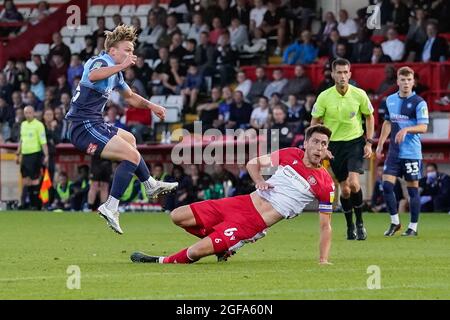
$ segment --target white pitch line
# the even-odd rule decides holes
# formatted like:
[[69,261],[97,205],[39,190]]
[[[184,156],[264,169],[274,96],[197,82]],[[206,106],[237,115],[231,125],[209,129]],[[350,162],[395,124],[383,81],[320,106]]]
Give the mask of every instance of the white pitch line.
[[[0,278],[0,282],[14,282],[40,280],[55,279],[67,279],[68,275],[51,275],[47,276],[41,275],[43,276],[24,277],[4,278]],[[328,268],[328,272],[361,272],[366,273],[366,268],[355,268],[351,269],[349,268],[339,269],[329,266],[330,267],[319,267],[312,269],[302,269],[301,272],[323,272]],[[156,272],[134,273],[127,275],[133,277],[140,276],[174,276],[187,275],[186,272],[173,272],[165,270],[164,272]],[[82,273],[81,278],[100,278],[121,277],[125,276],[121,273],[101,274],[84,274]],[[202,271],[202,274],[212,274],[216,275],[218,271],[224,272],[226,274],[238,274],[242,275],[244,271],[233,271],[220,269],[220,270]],[[387,271],[399,271],[403,270],[414,271],[421,271],[422,269],[412,269],[409,267],[399,267],[401,268],[393,267],[383,267],[382,270]],[[281,274],[284,272],[288,272],[290,270],[261,270],[256,272],[256,274],[276,273]],[[443,266],[439,267],[433,266],[435,267],[430,267],[422,268],[428,271],[433,270],[450,270],[450,267]],[[178,266],[182,268],[184,266]]]
[[[223,297],[261,296],[268,295],[280,295],[288,293],[319,293],[334,292],[357,291],[366,291],[376,293],[385,290],[412,289],[435,289],[439,288],[441,289],[450,288],[448,285],[431,285],[423,286],[408,285],[404,286],[383,286],[378,290],[370,290],[366,287],[340,288],[314,289],[297,289],[275,290],[263,291],[259,290],[256,292],[235,292],[231,293],[193,294],[157,295],[157,299],[179,299],[200,298]],[[154,296],[130,297],[113,299],[109,298],[96,298],[96,300],[115,300],[128,299],[133,300],[144,299],[155,299],[155,294]]]

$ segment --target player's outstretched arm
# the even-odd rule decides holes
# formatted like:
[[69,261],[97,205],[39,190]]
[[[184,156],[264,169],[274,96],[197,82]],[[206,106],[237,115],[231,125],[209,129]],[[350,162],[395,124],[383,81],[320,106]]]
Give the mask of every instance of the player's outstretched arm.
[[331,264],[328,259],[331,246],[332,233],[331,222],[331,213],[320,213],[320,258],[319,263],[322,264]]
[[252,159],[247,163],[246,167],[250,176],[254,182],[255,184],[256,189],[262,190],[266,190],[272,188],[273,188],[273,186],[266,182],[264,178],[261,173],[261,168],[266,167],[270,167],[271,165],[271,155],[263,155],[265,156],[256,157]]
[[139,95],[135,93],[130,89],[127,89],[123,91],[123,96],[128,105],[138,108],[149,109],[153,111],[161,120],[165,120],[165,108],[156,104],[153,103]]
[[92,70],[89,74],[89,81],[93,82],[102,80],[107,78],[135,64],[137,59],[137,56],[133,55],[129,55],[124,61],[124,62],[118,65],[106,67],[101,67],[97,69]]

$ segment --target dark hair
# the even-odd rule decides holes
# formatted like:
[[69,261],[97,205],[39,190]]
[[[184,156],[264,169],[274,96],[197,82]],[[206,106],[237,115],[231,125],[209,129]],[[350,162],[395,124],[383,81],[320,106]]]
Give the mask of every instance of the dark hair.
[[436,163],[429,163],[425,166],[427,167],[431,166],[432,167],[437,171],[438,171],[438,167]]
[[319,124],[319,125],[310,126],[310,127],[306,129],[305,134],[305,140],[308,141],[314,133],[317,133],[324,134],[329,138],[330,138],[332,134],[331,130],[327,127]]
[[194,45],[195,47],[197,45],[197,41],[194,39],[189,39],[186,41]]
[[342,58],[338,58],[332,62],[332,70],[334,71],[336,70],[336,66],[344,66],[348,65],[350,69],[350,67],[351,65],[349,60]]

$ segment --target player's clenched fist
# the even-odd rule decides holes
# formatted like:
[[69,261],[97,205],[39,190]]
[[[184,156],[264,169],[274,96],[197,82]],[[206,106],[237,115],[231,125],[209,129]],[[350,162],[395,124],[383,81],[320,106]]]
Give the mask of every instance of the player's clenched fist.
[[153,105],[152,107],[152,111],[154,112],[156,116],[162,120],[166,119],[165,118],[166,111],[164,107],[157,105]]
[[135,64],[137,60],[137,56],[135,55],[129,55],[124,61],[122,64],[123,69],[125,69]]

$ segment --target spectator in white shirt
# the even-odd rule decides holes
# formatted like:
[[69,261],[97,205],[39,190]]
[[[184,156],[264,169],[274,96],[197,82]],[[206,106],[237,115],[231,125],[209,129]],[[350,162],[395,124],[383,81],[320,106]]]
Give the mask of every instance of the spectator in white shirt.
[[256,130],[260,129],[265,128],[268,122],[269,116],[269,102],[266,96],[261,96],[259,99],[258,105],[253,111],[250,118],[250,126]]
[[255,29],[261,27],[267,8],[268,7],[264,6],[263,0],[254,0],[254,6],[255,6],[250,12],[250,29],[251,33],[254,33]]
[[252,85],[252,81],[248,79],[246,79],[246,76],[244,72],[243,71],[239,71],[236,76],[237,80],[237,86],[235,89],[235,91],[241,91],[246,101],[247,101],[247,97],[250,91],[250,89]]
[[209,30],[209,26],[208,28],[207,24],[203,23],[203,18],[201,13],[197,12],[193,16],[192,24],[189,31],[187,38],[188,39],[195,39],[197,43],[200,43],[200,34],[203,32],[208,32]]
[[389,56],[392,60],[393,61],[398,61],[402,60],[405,51],[405,47],[404,43],[397,38],[398,36],[397,31],[393,28],[389,28],[387,32],[387,39],[389,39],[381,44],[384,53]]
[[230,34],[230,40],[232,48],[236,50],[240,51],[244,45],[248,44],[249,40],[248,39],[248,31],[246,26],[242,24],[241,23],[237,17],[236,17],[231,20],[231,25],[228,29]]
[[244,45],[241,51],[243,52],[252,53],[265,52],[267,47],[267,39],[264,38],[263,30],[261,28],[257,28],[254,33],[254,37],[251,41],[251,45]]
[[340,21],[337,27],[338,30],[341,37],[342,38],[347,40],[348,42],[353,43],[357,41],[357,37],[358,27],[356,23],[353,19],[349,19],[348,12],[345,10],[340,10],[339,13],[339,21]]
[[148,14],[148,20],[147,25],[140,34],[138,38],[140,45],[139,49],[146,57],[151,56],[156,54],[155,49],[158,49],[157,44],[162,35],[163,35],[164,29],[158,22],[158,17],[153,13]]

